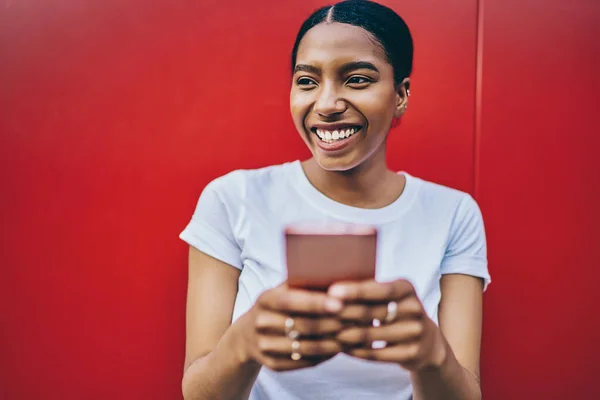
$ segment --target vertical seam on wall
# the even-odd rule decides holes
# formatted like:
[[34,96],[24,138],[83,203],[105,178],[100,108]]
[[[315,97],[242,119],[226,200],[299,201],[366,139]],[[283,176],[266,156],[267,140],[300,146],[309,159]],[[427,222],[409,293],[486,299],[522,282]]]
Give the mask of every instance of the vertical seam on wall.
[[477,199],[479,192],[480,168],[480,155],[482,135],[482,89],[483,79],[482,75],[483,69],[483,54],[484,4],[484,0],[477,0],[477,7],[476,46],[475,101],[474,142],[473,145],[473,196]]

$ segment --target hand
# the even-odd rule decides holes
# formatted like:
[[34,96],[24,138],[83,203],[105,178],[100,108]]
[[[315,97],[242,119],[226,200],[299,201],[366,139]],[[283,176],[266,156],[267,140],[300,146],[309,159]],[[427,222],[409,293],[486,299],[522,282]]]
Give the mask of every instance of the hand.
[[285,283],[277,287],[266,291],[259,297],[252,309],[242,317],[242,325],[239,330],[243,345],[243,351],[247,358],[276,371],[290,370],[314,366],[332,357],[341,351],[342,347],[335,338],[343,326],[336,314],[343,308],[343,303],[338,299],[329,297],[326,293],[290,288]]
[[[379,283],[372,280],[360,282],[345,282],[332,285],[327,292],[330,296],[344,301],[345,305],[338,317],[346,323],[347,327],[338,334],[337,338],[345,347],[345,352],[353,356],[369,360],[395,362],[413,372],[426,367],[441,366],[446,356],[445,342],[438,327],[427,315],[411,283],[401,279],[393,282]],[[372,348],[375,341],[385,341],[385,348]],[[374,319],[381,322],[381,326],[373,326]],[[395,311],[393,309],[394,303],[398,305]]]

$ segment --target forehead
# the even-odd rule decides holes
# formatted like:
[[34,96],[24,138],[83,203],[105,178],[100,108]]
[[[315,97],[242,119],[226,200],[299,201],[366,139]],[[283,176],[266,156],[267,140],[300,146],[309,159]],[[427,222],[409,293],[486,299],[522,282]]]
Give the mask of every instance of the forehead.
[[382,48],[370,33],[362,28],[347,24],[339,23],[320,23],[308,31],[302,39],[298,49],[297,58],[297,64],[325,64],[333,62],[354,60],[371,61],[375,63],[387,63],[388,61]]

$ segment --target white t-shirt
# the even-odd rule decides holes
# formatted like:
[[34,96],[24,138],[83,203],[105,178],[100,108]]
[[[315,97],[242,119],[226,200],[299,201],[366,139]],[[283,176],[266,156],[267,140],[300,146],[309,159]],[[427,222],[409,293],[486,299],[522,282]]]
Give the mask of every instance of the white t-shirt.
[[[341,204],[327,197],[316,189],[306,177],[299,161],[253,170],[237,170],[212,181],[202,192],[192,219],[180,236],[184,241],[205,253],[241,270],[233,317],[234,321],[249,309],[262,292],[279,284],[286,279],[283,227],[288,223],[308,221],[340,221],[349,223],[368,224],[378,227],[376,279],[383,282],[405,277],[412,283],[429,316],[437,323],[440,298],[440,279],[442,274],[460,273],[483,278],[486,287],[490,280],[487,265],[485,233],[481,213],[475,201],[466,193],[422,180],[405,173],[406,185],[403,193],[394,203],[379,209],[362,209]],[[251,393],[250,400],[343,399],[411,399],[412,389],[409,374],[398,365],[365,361],[342,354],[315,367],[295,371],[275,372],[263,366]]]

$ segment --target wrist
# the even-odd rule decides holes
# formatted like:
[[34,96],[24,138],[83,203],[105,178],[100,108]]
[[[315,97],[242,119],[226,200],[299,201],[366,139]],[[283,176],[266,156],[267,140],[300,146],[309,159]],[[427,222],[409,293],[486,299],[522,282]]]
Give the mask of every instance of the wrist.
[[228,333],[224,344],[227,349],[232,352],[232,356],[236,362],[238,364],[242,366],[258,364],[250,351],[246,337],[248,331],[248,327],[244,326],[244,322],[247,318],[247,314],[245,314],[233,323],[227,333]]
[[451,350],[439,327],[433,320],[429,319],[428,323],[430,326],[432,337],[432,344],[429,356],[421,368],[430,370],[433,369],[441,369],[447,362],[451,353]]

